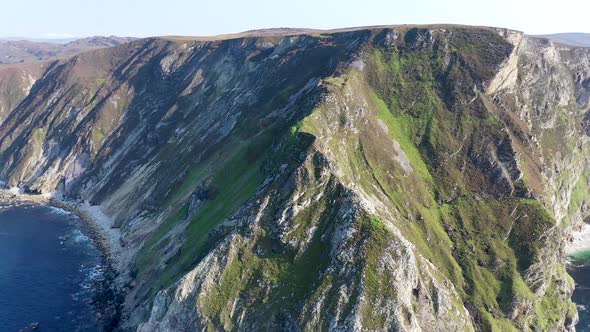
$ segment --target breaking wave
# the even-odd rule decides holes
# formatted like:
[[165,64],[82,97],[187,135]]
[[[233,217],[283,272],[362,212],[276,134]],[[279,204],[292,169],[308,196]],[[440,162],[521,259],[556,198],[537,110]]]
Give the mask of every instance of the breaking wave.
[[49,206],[49,209],[52,214],[56,215],[67,216],[72,215],[72,213],[66,210],[59,207],[51,206]]

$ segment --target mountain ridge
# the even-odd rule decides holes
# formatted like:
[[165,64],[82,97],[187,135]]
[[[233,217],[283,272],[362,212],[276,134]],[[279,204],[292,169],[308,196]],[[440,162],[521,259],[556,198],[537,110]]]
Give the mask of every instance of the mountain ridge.
[[584,130],[588,112],[589,53],[584,49],[566,48],[507,29],[454,26],[400,26],[394,27],[346,29],[331,33],[252,36],[211,40],[148,38],[55,61],[41,69],[36,64],[0,69],[0,80],[11,93],[0,94],[0,181],[7,186],[56,197],[102,211],[120,231],[123,251],[119,281],[125,301],[120,329],[143,331],[210,330],[455,330],[573,330],[578,314],[569,297],[574,286],[564,269],[564,244],[588,214],[588,135]]
[[14,39],[0,39],[0,65],[22,63],[29,63],[39,61],[54,60],[60,58],[69,57],[87,50],[105,47],[111,47],[134,40],[136,38],[111,36],[109,37],[97,36],[77,39],[63,43],[58,43],[46,41],[12,40]]
[[535,37],[549,39],[562,44],[575,46],[580,47],[590,47],[590,33],[558,33],[556,34],[539,35]]

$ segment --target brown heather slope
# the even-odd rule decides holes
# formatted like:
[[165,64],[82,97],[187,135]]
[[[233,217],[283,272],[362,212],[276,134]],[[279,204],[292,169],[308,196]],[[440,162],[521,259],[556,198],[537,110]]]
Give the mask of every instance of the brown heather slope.
[[9,186],[87,203],[106,214],[121,232],[120,284],[125,306],[118,329],[148,331],[234,330],[421,330],[425,331],[572,330],[578,317],[570,298],[574,284],[565,271],[564,243],[588,212],[588,144],[587,125],[590,90],[590,55],[587,50],[560,46],[505,29],[443,25],[419,26],[410,25],[318,31],[274,30],[208,38],[176,37],[148,38],[47,63],[46,67],[15,67],[34,77],[0,67],[0,105],[5,105],[0,122],[0,179]]
[[557,33],[559,34],[539,35],[535,37],[537,37],[552,40],[557,43],[568,45],[576,47],[590,47],[590,33]]
[[65,58],[88,50],[119,45],[136,39],[137,38],[112,36],[108,37],[96,36],[92,37],[84,38],[65,43],[49,42],[43,42],[23,40],[4,40],[0,39],[0,65],[6,64],[25,63],[61,58]]

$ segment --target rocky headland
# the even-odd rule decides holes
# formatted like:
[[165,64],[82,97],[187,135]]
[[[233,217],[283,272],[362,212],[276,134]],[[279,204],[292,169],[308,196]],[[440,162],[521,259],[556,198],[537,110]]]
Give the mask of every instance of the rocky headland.
[[6,187],[47,199],[90,220],[118,272],[115,284],[122,290],[122,313],[118,329],[133,331],[243,330],[320,330],[485,331],[490,330],[573,331],[578,316],[570,297],[575,285],[565,270],[566,248],[588,216],[590,50],[568,46],[507,29],[444,25],[422,26],[363,27],[330,31],[287,30],[255,32],[211,38],[172,37],[143,39],[50,62],[0,66],[0,179]]

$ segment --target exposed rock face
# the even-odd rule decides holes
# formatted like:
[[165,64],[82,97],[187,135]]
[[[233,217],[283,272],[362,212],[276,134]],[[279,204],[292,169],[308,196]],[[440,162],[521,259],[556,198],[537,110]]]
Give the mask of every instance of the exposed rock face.
[[25,97],[29,95],[33,86],[36,81],[42,74],[44,70],[45,64],[39,63],[29,65],[11,66],[6,65],[0,67],[0,123],[5,119],[10,112],[16,108]]
[[27,77],[0,67],[0,80],[19,94],[0,93],[0,176],[9,185],[98,204],[122,231],[121,243],[129,253],[129,273],[121,277],[128,285],[122,329],[145,331],[222,330],[405,330],[411,331],[534,330],[573,330],[578,315],[570,297],[574,284],[565,271],[564,243],[587,214],[590,54],[588,50],[563,47],[510,30],[446,26],[357,29],[320,34],[246,36],[227,40],[149,39],[83,54],[55,63]]

